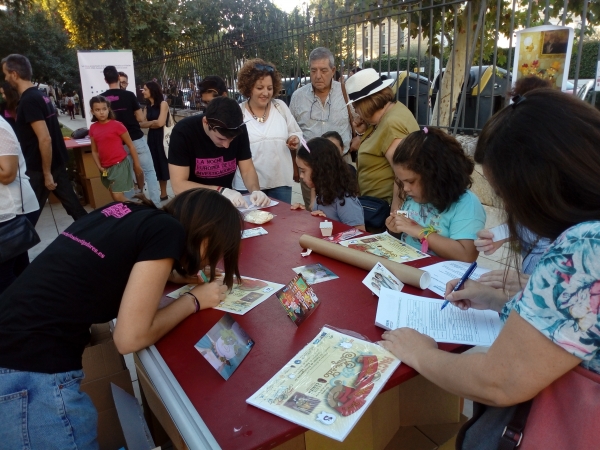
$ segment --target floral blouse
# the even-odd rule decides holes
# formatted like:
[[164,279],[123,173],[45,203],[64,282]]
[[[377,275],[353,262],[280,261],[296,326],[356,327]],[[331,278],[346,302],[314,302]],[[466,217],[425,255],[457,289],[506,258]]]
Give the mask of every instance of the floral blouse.
[[582,366],[596,373],[600,373],[600,287],[600,221],[580,223],[570,228],[557,238],[540,260],[523,291],[514,296],[505,306],[500,317],[505,321],[512,309],[553,342],[575,356],[582,359]]

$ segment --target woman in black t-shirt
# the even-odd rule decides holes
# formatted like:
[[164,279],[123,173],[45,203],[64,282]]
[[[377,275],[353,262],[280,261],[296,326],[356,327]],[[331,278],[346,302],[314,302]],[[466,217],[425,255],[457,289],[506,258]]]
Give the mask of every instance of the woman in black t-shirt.
[[[78,389],[83,376],[81,358],[90,337],[90,325],[118,318],[113,337],[116,347],[123,354],[137,351],[154,343],[188,316],[202,309],[214,307],[223,300],[235,277],[239,279],[238,260],[242,226],[241,215],[228,199],[211,190],[193,189],[179,195],[161,210],[134,203],[112,203],[91,213],[71,225],[46,249],[0,297],[0,435],[6,448],[96,448],[97,415],[89,397]],[[199,283],[192,291],[159,310],[158,306],[167,280],[183,283]],[[216,265],[221,259],[224,263],[225,277],[216,279]],[[203,283],[196,274],[205,266],[210,281]],[[6,434],[2,430],[18,430]],[[57,402],[65,406],[57,409]]]

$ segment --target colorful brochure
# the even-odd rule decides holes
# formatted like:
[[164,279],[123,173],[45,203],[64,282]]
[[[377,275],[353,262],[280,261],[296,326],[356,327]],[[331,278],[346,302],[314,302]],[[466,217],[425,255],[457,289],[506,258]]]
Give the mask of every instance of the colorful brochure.
[[420,251],[392,236],[386,232],[381,234],[369,235],[340,242],[340,245],[367,253],[370,253],[383,258],[400,263],[407,262],[429,257],[429,255]]
[[[267,299],[277,291],[284,287],[284,285],[270,282],[249,277],[242,277],[242,284],[234,284],[233,288],[222,302],[214,308],[223,311],[241,315],[246,313]],[[166,296],[176,299],[198,285],[194,284],[188,284],[168,294]]]
[[338,441],[344,440],[401,362],[386,350],[378,345],[342,333],[324,326],[319,334],[262,387],[245,402]]
[[300,273],[286,286],[276,294],[283,307],[292,321],[298,326],[309,316],[310,316],[319,304],[318,298]]
[[321,264],[317,263],[316,264],[312,264],[298,267],[291,269],[298,274],[302,274],[307,283],[311,285],[339,278],[336,274]]
[[347,240],[359,235],[363,234],[364,232],[355,228],[350,229],[343,232],[337,233],[335,235],[323,238],[323,240],[330,242],[336,243],[340,243],[342,241]]
[[225,314],[194,346],[200,353],[221,376],[227,381],[249,352],[255,342],[249,336],[229,314]]
[[383,287],[397,291],[401,291],[404,285],[397,277],[380,263],[378,262],[368,274],[366,278],[361,282],[371,290],[374,295],[379,296],[380,294],[380,289]]

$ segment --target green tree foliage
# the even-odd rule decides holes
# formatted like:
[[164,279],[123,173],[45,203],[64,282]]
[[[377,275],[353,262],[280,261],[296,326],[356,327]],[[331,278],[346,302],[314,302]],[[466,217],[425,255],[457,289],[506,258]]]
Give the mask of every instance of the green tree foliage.
[[[598,62],[598,56],[600,44],[600,41],[589,41],[583,43],[581,57],[579,74],[578,79],[595,78]],[[578,51],[578,47],[574,46],[570,64],[569,78],[575,78],[575,73]]]
[[69,47],[69,37],[61,25],[60,17],[52,15],[40,10],[34,10],[16,14],[11,11],[0,11],[0,55],[3,57],[9,54],[16,53],[24,55],[28,57],[32,65],[34,80],[40,82],[47,82],[53,80],[74,84],[78,84],[78,69],[75,51]]

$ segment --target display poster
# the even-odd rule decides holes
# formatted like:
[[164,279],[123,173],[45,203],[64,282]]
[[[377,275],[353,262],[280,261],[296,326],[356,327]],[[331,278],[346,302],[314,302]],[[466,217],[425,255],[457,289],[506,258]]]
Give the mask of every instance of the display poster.
[[317,336],[308,344],[262,387],[246,401],[250,404],[304,427],[339,441],[344,440],[401,362],[379,345],[347,335],[324,326]]
[[89,106],[89,102],[92,97],[108,90],[108,85],[104,79],[103,69],[107,66],[112,65],[116,67],[117,71],[123,72],[128,75],[129,84],[127,89],[137,95],[134,71],[133,55],[131,50],[100,50],[96,51],[79,51],[77,52],[83,97],[81,101],[81,106],[85,109],[86,125],[89,130],[91,123],[91,115]]
[[568,76],[574,36],[573,28],[559,26],[546,25],[526,29],[516,32],[515,52],[512,79],[513,86],[518,79],[529,76],[536,76],[549,81],[554,87],[563,91],[567,89]]

